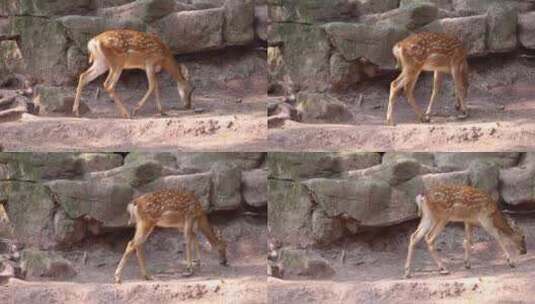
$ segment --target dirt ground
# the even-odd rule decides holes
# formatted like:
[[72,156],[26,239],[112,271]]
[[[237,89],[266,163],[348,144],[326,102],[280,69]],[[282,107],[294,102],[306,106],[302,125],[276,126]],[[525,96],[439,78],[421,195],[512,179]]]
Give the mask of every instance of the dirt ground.
[[[373,233],[358,240],[350,240],[336,248],[321,251],[321,255],[329,261],[336,271],[335,277],[327,280],[282,280],[269,277],[268,303],[437,303],[533,303],[533,291],[535,287],[535,222],[532,217],[516,221],[523,229],[526,236],[528,251],[526,255],[515,255],[517,268],[510,268],[507,264],[501,250],[496,242],[484,232],[478,231],[475,238],[471,258],[472,268],[468,270],[464,268],[462,242],[464,233],[462,226],[450,224],[438,239],[437,246],[440,255],[450,271],[450,275],[440,275],[424,244],[420,243],[417,248],[413,262],[413,276],[409,279],[403,279],[403,269],[406,256],[408,235],[415,230],[417,222],[391,229],[380,236]],[[346,252],[344,264],[340,260],[344,247]]]
[[[162,101],[168,115],[163,117],[156,113],[155,100],[149,100],[139,115],[132,119],[121,119],[108,96],[103,96],[97,101],[87,103],[92,112],[79,118],[63,116],[43,117],[24,113],[22,119],[1,124],[0,131],[1,142],[6,151],[44,151],[48,152],[63,151],[121,151],[134,149],[141,150],[215,151],[265,151],[267,132],[265,96],[259,95],[195,95],[193,99],[193,107],[204,112],[184,111],[182,103],[177,104],[178,96],[176,89],[172,92],[176,95],[173,99],[164,97]],[[139,98],[123,98],[129,109],[132,109]],[[94,94],[96,88],[86,90]],[[137,90],[138,95],[143,94],[143,90]],[[127,95],[119,90],[118,94]]]
[[69,281],[51,281],[45,278],[32,278],[27,281],[11,278],[6,285],[0,287],[0,303],[166,303],[245,303],[266,303],[267,292],[266,273],[266,243],[265,220],[250,218],[246,218],[226,225],[221,229],[228,245],[229,267],[219,265],[217,255],[212,252],[210,246],[205,239],[201,237],[201,266],[191,277],[183,277],[184,263],[184,254],[182,237],[173,229],[159,229],[153,232],[144,246],[147,268],[153,279],[149,281],[142,280],[135,255],[130,257],[123,272],[121,284],[113,284],[113,275],[127,242],[134,232],[130,230],[121,232],[97,239],[86,240],[81,246],[60,252],[63,256],[72,262],[79,274]]
[[[232,48],[224,51],[186,56],[186,64],[192,77],[191,84],[194,89],[192,100],[193,110],[184,110],[184,105],[178,95],[176,84],[170,76],[163,72],[157,75],[162,104],[167,116],[161,116],[156,109],[155,95],[151,96],[133,119],[122,119],[110,97],[102,88],[106,73],[84,88],[82,100],[91,110],[78,118],[73,117],[70,113],[50,114],[43,116],[24,114],[20,120],[0,123],[0,141],[6,151],[125,151],[136,150],[221,151],[264,151],[267,147],[266,139],[267,135],[266,105],[267,79],[265,75],[265,51],[253,49]],[[124,71],[115,89],[130,112],[147,91],[146,74],[138,69]],[[77,80],[73,80],[73,86],[65,88],[74,94]],[[97,88],[101,89],[97,99]]]
[[[513,55],[478,59],[470,61],[470,86],[466,102],[470,116],[461,120],[454,108],[454,91],[450,76],[446,76],[441,88],[439,98],[434,105],[430,123],[417,123],[415,114],[403,95],[399,98],[394,108],[394,119],[396,123],[395,127],[385,125],[386,108],[388,103],[390,82],[398,75],[398,71],[391,71],[380,77],[360,84],[343,94],[333,95],[346,104],[354,117],[353,121],[343,124],[313,124],[288,121],[280,128],[269,129],[268,139],[271,150],[304,151],[329,151],[352,150],[379,151],[519,151],[533,148],[535,139],[535,86],[534,61]],[[420,79],[416,87],[415,94],[420,108],[425,111],[431,95],[432,73],[425,73]]]

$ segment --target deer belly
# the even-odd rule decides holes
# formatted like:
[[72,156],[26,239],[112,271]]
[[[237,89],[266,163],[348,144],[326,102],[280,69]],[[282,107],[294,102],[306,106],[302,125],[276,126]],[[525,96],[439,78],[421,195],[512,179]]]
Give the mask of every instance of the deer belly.
[[445,56],[441,54],[430,54],[426,59],[423,68],[423,70],[428,71],[432,71],[449,72],[450,70],[450,63],[448,57]]
[[184,224],[184,217],[182,214],[174,212],[167,212],[163,214],[162,214],[158,220],[156,224],[158,226],[168,228],[182,228]]

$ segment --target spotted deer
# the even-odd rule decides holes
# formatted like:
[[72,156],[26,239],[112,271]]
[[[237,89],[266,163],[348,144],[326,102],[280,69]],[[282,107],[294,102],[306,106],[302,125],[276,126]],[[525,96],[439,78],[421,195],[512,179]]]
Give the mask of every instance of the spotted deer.
[[134,238],[128,242],[126,249],[119,263],[115,273],[115,282],[120,284],[122,271],[130,254],[135,251],[143,277],[147,280],[151,279],[145,267],[142,245],[147,239],[155,227],[159,227],[176,228],[182,231],[186,244],[186,274],[189,275],[193,273],[192,247],[194,246],[196,255],[195,264],[200,264],[199,245],[196,233],[198,230],[207,238],[213,249],[217,250],[219,257],[219,261],[221,265],[227,265],[226,250],[226,243],[211,226],[203,209],[199,200],[195,194],[190,192],[165,190],[165,191],[149,193],[139,197],[129,204],[127,208],[130,218],[129,222],[135,223],[136,227]]
[[[417,115],[420,122],[429,122],[433,104],[437,98],[444,73],[448,73],[452,75],[455,84],[456,92],[456,109],[462,112],[461,117],[467,117],[468,113],[465,104],[465,100],[468,88],[468,76],[467,51],[459,40],[446,34],[427,32],[422,32],[410,36],[396,44],[393,48],[393,53],[398,65],[401,69],[401,74],[391,83],[390,94],[387,112],[386,123],[389,125],[394,125],[393,113],[394,105],[402,89],[404,90],[407,100]],[[424,115],[418,106],[414,94],[414,89],[419,76],[422,71],[434,71],[434,77],[433,92],[427,109]]]
[[191,109],[191,96],[192,90],[189,83],[189,74],[185,66],[176,62],[171,51],[156,35],[130,30],[111,30],[102,33],[93,38],[88,42],[89,60],[91,67],[80,75],[73,109],[74,115],[79,116],[79,105],[82,91],[84,86],[109,70],[108,75],[103,85],[105,89],[111,96],[122,117],[129,118],[129,113],[115,91],[115,87],[123,70],[128,69],[141,69],[145,71],[148,79],[148,90],[134,109],[132,115],[142,108],[144,104],[153,92],[156,94],[156,103],[157,109],[163,116],[165,113],[160,102],[158,85],[156,76],[162,69],[166,71],[173,77],[177,84],[179,94],[187,109]]
[[506,247],[506,240],[512,242],[521,254],[526,254],[525,238],[521,230],[509,218],[505,217],[499,209],[496,202],[486,193],[470,186],[452,185],[440,185],[432,188],[424,194],[416,196],[416,201],[421,218],[420,224],[415,232],[411,235],[405,267],[405,277],[409,278],[411,274],[411,263],[414,247],[424,236],[429,251],[441,274],[448,274],[449,272],[442,263],[434,247],[434,242],[448,222],[465,222],[465,232],[464,247],[465,251],[464,262],[467,269],[471,268],[470,259],[470,252],[472,244],[472,229],[474,225],[480,225],[497,240],[500,246],[505,253],[508,263],[511,267],[515,265]]

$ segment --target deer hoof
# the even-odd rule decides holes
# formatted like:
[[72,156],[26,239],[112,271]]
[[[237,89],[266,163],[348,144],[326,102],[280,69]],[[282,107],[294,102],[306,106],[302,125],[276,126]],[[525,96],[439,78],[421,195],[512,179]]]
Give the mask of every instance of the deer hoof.
[[181,276],[184,277],[191,277],[193,275],[193,271],[190,269],[186,269],[186,270],[182,272]]
[[457,118],[460,119],[464,119],[468,117],[469,116],[467,112],[465,111],[464,110],[461,114],[457,115]]
[[150,281],[151,279],[152,281],[152,276],[148,274],[146,274],[143,276],[144,280]]
[[116,276],[114,281],[116,284],[120,284],[121,283],[121,279],[117,276]]
[[420,118],[420,122],[423,123],[429,123],[431,121],[430,116],[426,114],[426,115],[421,116]]
[[447,275],[451,273],[445,268],[441,268],[439,273],[442,275]]
[[411,278],[411,274],[408,272],[407,271],[404,275],[404,279],[408,279]]
[[386,126],[389,126],[394,127],[395,125],[395,123],[391,120],[387,120],[385,123]]
[[467,262],[465,262],[465,268],[467,269],[471,269],[471,263]]

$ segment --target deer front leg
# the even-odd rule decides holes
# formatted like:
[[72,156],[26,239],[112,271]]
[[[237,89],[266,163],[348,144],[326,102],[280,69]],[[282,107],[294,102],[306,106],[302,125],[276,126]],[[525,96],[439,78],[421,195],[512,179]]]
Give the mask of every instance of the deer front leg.
[[193,240],[192,235],[192,221],[190,220],[186,220],[184,226],[184,237],[186,245],[186,269],[184,273],[183,272],[183,276],[190,276],[193,274],[192,259],[192,244]]
[[429,251],[433,259],[437,265],[441,274],[449,274],[449,272],[445,266],[443,264],[434,246],[434,243],[436,239],[447,223],[446,221],[442,221],[435,223],[435,224],[426,236],[426,241],[428,248]]
[[[130,254],[140,246],[144,243],[151,232],[153,230],[149,227],[139,222],[136,226],[136,231],[133,239],[130,241],[128,243],[124,253],[119,263],[114,275],[116,284],[121,282],[121,274],[124,267]],[[140,262],[140,267],[144,273],[144,262],[142,267]]]
[[435,71],[434,74],[434,79],[433,90],[431,98],[428,107],[426,111],[426,116],[430,116],[431,114],[433,105],[440,92],[440,87],[442,80],[443,75],[440,71]]
[[[148,89],[146,93],[142,99],[139,102],[134,109],[132,115],[135,116],[137,112],[141,109],[147,100],[154,91],[157,90],[158,83],[155,75],[153,67],[151,65],[147,65],[145,69],[148,80]],[[162,113],[162,109],[159,98],[159,94],[157,94],[157,107],[160,113]]]
[[462,113],[461,118],[465,118],[469,115],[465,104],[465,100],[467,93],[467,73],[463,70],[468,67],[458,66],[452,68],[452,76],[455,84],[456,96],[456,110],[461,111]]
[[472,225],[469,223],[465,223],[465,238],[463,243],[465,251],[465,256],[464,260],[466,269],[471,269],[470,256],[472,244]]
[[195,268],[199,268],[200,266],[200,247],[198,237],[196,233],[193,233],[193,238],[195,254],[195,258],[193,260],[193,267]]
[[405,94],[409,103],[413,110],[417,115],[418,121],[423,122],[427,122],[430,120],[425,117],[417,104],[416,97],[415,99],[414,92],[415,86],[418,79],[420,73],[419,71],[411,70],[406,73],[407,77],[406,82],[405,80],[404,86]]
[[506,257],[508,263],[511,268],[515,268],[515,264],[508,251],[499,231],[494,224],[492,218],[487,218],[489,219],[481,220],[480,222],[481,226],[490,234],[496,239],[504,253]]
[[416,231],[411,235],[409,243],[407,259],[405,265],[405,271],[404,278],[410,278],[411,274],[411,265],[414,252],[414,248],[418,242],[422,239],[431,227],[432,222],[426,218],[422,218],[422,219]]
[[400,91],[403,87],[404,77],[404,73],[402,72],[391,84],[388,106],[386,120],[386,124],[394,127],[393,112],[394,106],[399,96]]
[[85,86],[92,81],[107,71],[108,69],[107,65],[99,61],[95,61],[91,67],[80,75],[78,85],[77,87],[75,100],[73,104],[73,108],[72,110],[76,117],[80,117],[79,111],[79,107],[82,91]]
[[112,68],[110,72],[111,74],[107,77],[109,77],[105,83],[104,82],[104,87],[105,89],[110,95],[114,101],[115,104],[121,114],[123,118],[130,118],[130,116],[126,108],[120,98],[116,93],[115,91],[115,87],[123,70],[119,69],[114,69]]

